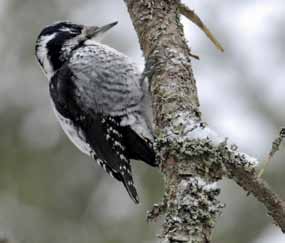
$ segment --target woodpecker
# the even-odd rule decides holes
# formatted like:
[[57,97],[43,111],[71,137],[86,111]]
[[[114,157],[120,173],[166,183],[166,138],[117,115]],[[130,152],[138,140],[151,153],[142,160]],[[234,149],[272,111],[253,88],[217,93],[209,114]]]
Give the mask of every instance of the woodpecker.
[[54,112],[62,128],[74,145],[84,153],[90,156],[113,177],[122,182],[130,196],[135,203],[139,202],[138,195],[133,181],[130,160],[140,160],[152,166],[158,166],[153,148],[153,136],[151,108],[151,100],[147,80],[142,78],[142,75],[135,64],[126,56],[118,51],[100,42],[105,33],[118,23],[111,23],[101,27],[80,25],[65,21],[55,23],[44,28],[40,33],[36,41],[35,56],[49,81],[49,91]]

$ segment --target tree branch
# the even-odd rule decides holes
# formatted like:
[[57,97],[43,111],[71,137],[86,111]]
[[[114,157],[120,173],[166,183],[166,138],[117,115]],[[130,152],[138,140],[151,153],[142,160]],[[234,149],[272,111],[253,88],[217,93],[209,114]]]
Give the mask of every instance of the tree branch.
[[218,201],[217,197],[219,190],[216,186],[216,182],[224,176],[228,176],[237,182],[245,191],[253,194],[267,208],[268,212],[283,231],[285,215],[284,203],[255,173],[256,160],[238,151],[235,145],[228,144],[227,139],[220,137],[202,121],[199,109],[199,102],[196,85],[196,81],[193,74],[191,63],[191,52],[185,39],[180,21],[179,0],[162,0],[158,1],[152,0],[125,0],[130,15],[141,45],[146,61],[146,73],[151,83],[151,89],[153,96],[154,121],[156,126],[156,143],[159,156],[162,162],[161,167],[164,176],[166,192],[162,204],[156,205],[149,215],[149,219],[154,218],[165,212],[165,218],[161,235],[162,242],[210,243],[212,232],[215,226],[217,217],[221,212],[223,204]]
[[244,164],[239,163],[241,160],[235,160],[230,162],[225,160],[225,166],[229,173],[229,177],[231,178],[247,192],[253,194],[255,198],[263,204],[266,208],[269,214],[273,219],[276,225],[279,226],[283,233],[285,233],[285,202],[281,200],[279,196],[271,190],[271,189],[264,180],[261,179],[256,173],[254,169],[250,170],[245,170]]

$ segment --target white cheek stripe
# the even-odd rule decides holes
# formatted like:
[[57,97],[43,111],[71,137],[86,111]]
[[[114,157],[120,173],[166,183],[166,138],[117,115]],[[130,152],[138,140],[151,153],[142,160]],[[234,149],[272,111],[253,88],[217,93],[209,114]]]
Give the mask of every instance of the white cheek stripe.
[[52,66],[48,57],[48,54],[47,43],[56,36],[56,33],[54,33],[54,34],[46,36],[43,36],[38,40],[37,45],[37,50],[36,55],[39,61],[41,62],[42,68],[46,76],[50,79],[54,73],[53,67]]

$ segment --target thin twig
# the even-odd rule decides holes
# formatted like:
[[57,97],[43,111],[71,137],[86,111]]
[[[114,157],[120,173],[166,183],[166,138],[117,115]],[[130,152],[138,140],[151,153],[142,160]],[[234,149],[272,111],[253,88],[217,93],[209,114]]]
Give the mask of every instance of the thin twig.
[[200,18],[194,11],[190,9],[184,4],[180,3],[178,6],[180,13],[190,20],[192,22],[198,26],[207,36],[216,47],[216,48],[222,52],[224,52],[224,48],[222,46],[214,36],[208,28],[203,22]]
[[258,177],[261,177],[267,167],[272,160],[273,156],[279,151],[280,147],[281,144],[285,136],[285,128],[282,128],[280,132],[278,137],[273,141],[271,150],[268,155],[267,159],[265,160],[263,165],[258,175]]

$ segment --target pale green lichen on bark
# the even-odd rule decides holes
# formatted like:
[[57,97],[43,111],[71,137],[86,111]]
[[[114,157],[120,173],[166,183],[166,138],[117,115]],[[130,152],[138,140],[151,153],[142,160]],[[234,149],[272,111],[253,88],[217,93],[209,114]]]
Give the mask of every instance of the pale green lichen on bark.
[[149,214],[149,219],[155,218],[162,213],[166,213],[161,236],[161,242],[170,243],[180,242],[191,243],[209,243],[216,220],[223,206],[217,199],[220,190],[211,185],[225,175],[233,179],[248,192],[252,192],[268,209],[269,213],[285,232],[285,208],[281,199],[270,191],[269,187],[256,178],[255,170],[256,160],[238,151],[235,145],[229,144],[226,138],[221,138],[211,131],[207,125],[202,122],[196,85],[196,81],[193,75],[190,57],[191,53],[185,39],[178,10],[179,0],[125,0],[141,46],[146,60],[146,75],[151,83],[151,90],[153,97],[154,120],[156,127],[156,146],[159,158],[162,162],[161,167],[165,181],[165,194],[163,202],[155,205],[153,210]]
[[[169,165],[163,166],[162,170],[164,171],[165,177],[167,205],[167,211],[162,235],[164,239],[168,239],[168,242],[209,242],[212,230],[215,224],[217,216],[220,215],[223,205],[216,198],[219,193],[219,189],[207,186],[220,179],[225,174],[222,165],[222,159],[217,159],[220,153],[219,148],[212,145],[210,139],[192,140],[187,137],[188,132],[187,130],[189,126],[180,119],[179,115],[171,118],[170,126],[160,133],[156,140],[156,145],[162,156],[160,159],[164,161],[175,160],[175,165]],[[200,184],[203,180],[203,185]]]

